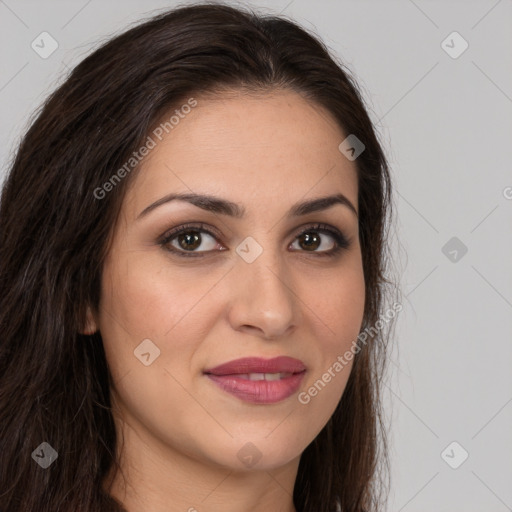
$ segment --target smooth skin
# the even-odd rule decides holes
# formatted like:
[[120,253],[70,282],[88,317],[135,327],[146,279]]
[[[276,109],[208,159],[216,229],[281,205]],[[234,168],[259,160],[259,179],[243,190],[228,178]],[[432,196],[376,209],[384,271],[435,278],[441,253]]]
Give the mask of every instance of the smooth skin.
[[[88,332],[100,330],[114,384],[110,394],[119,441],[124,436],[124,447],[117,446],[127,486],[117,474],[111,493],[131,512],[266,512],[270,511],[295,512],[292,496],[301,454],[327,423],[344,391],[352,363],[343,368],[306,404],[299,402],[298,394],[308,390],[354,343],[362,325],[365,293],[357,214],[346,205],[338,203],[320,211],[292,217],[287,215],[294,204],[340,193],[358,210],[357,168],[337,148],[346,136],[329,113],[290,90],[276,90],[256,95],[239,91],[195,98],[199,104],[152,149],[128,189],[103,271],[100,311],[88,314]],[[308,368],[299,391],[278,404],[252,404],[225,392],[203,374],[204,370],[234,359],[252,356],[270,358],[283,355],[301,359]],[[242,218],[207,211],[182,200],[168,201],[140,216],[149,205],[172,193],[206,194],[236,203],[246,211]],[[315,223],[327,224],[347,237],[350,245],[331,257],[324,255],[338,245],[333,235],[313,228],[306,239],[299,234]],[[181,235],[162,245],[161,240],[171,229],[189,223],[203,223],[213,236],[198,228],[199,238]],[[235,250],[250,236],[264,251],[250,264]],[[161,351],[147,367],[133,352],[147,338]],[[261,458],[251,467],[237,456],[243,446]]]

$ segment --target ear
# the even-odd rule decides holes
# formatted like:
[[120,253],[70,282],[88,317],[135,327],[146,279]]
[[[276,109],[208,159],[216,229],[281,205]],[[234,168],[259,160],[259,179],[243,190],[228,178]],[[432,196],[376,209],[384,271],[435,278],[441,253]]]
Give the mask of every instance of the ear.
[[86,323],[85,328],[79,333],[86,335],[91,335],[95,333],[98,329],[97,324],[95,320],[91,310],[89,306],[87,306],[86,319]]

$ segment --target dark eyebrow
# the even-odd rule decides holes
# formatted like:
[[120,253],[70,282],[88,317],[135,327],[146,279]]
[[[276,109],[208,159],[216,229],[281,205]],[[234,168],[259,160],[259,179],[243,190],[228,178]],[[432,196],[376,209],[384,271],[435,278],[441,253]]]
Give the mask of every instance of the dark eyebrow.
[[[165,196],[148,206],[138,215],[137,220],[145,216],[150,212],[163,204],[176,200],[186,201],[206,211],[230,216],[236,218],[242,218],[245,214],[245,208],[233,202],[213,196],[191,193],[172,193]],[[290,208],[287,217],[293,217],[300,216],[327,209],[336,204],[340,204],[346,206],[358,217],[358,213],[355,207],[342,193],[338,194],[319,198],[297,203]]]
[[340,204],[346,206],[358,217],[358,213],[355,207],[347,197],[340,193],[338,194],[314,199],[293,205],[289,212],[288,217],[305,215],[311,213],[327,209],[336,204]]
[[179,193],[171,193],[158,200],[147,207],[138,215],[137,219],[138,219],[146,215],[151,211],[163,204],[175,200],[179,200],[188,202],[202,209],[210,212],[222,214],[238,218],[244,217],[245,209],[237,204],[214,196],[191,193],[177,194]]

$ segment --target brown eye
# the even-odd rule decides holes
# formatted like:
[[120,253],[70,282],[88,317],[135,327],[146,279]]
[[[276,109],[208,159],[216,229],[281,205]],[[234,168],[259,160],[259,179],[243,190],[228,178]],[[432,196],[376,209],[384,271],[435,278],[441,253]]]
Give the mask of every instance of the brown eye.
[[160,244],[168,250],[177,254],[187,256],[213,251],[218,244],[216,237],[209,230],[193,226],[194,227],[181,226],[164,236]]
[[317,233],[311,232],[307,232],[302,234],[298,238],[299,244],[301,244],[301,247],[308,251],[315,251],[321,244],[321,237]]
[[309,228],[305,231],[304,231],[298,235],[294,244],[298,244],[298,250],[313,253],[328,253],[335,252],[338,245],[343,246],[343,240],[338,240],[338,235],[330,230],[324,229]]
[[196,231],[190,231],[183,234],[178,235],[176,238],[181,248],[185,250],[194,250],[201,245],[201,235]]

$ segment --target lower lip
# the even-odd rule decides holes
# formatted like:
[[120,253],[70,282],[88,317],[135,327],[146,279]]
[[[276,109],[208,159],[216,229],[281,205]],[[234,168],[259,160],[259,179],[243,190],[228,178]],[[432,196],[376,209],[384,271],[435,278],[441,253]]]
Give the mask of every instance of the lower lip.
[[259,404],[270,404],[282,401],[294,394],[299,388],[305,372],[301,372],[279,380],[271,381],[262,380],[258,381],[253,381],[241,378],[235,375],[220,376],[211,374],[206,374],[209,378],[225,391],[244,401]]

